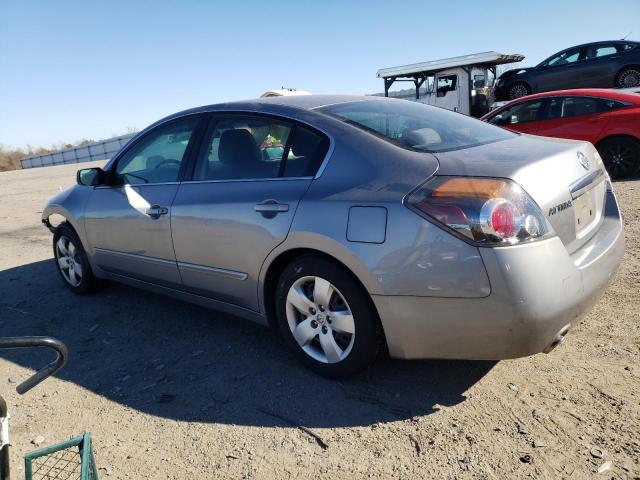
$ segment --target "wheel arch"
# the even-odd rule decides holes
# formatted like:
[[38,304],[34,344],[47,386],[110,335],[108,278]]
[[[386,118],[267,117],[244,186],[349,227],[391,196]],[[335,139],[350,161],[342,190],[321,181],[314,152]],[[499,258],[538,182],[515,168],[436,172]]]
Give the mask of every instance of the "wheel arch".
[[263,270],[259,284],[260,302],[263,308],[269,326],[276,327],[275,318],[276,313],[275,310],[276,284],[286,266],[296,259],[306,255],[315,255],[326,259],[338,265],[353,278],[356,283],[360,286],[367,295],[371,307],[376,316],[375,319],[382,333],[385,346],[386,346],[386,338],[378,310],[371,296],[371,290],[345,261],[324,251],[304,246],[292,246],[291,248],[283,249],[270,256],[268,265]]
[[629,139],[634,141],[640,145],[640,138],[634,136],[630,134],[624,133],[614,133],[606,136],[600,139],[596,142],[594,146],[598,149],[601,145],[601,144],[605,142],[613,139],[622,138]]
[[621,73],[627,69],[632,68],[634,68],[640,70],[640,63],[638,64],[633,63],[631,64],[627,64],[618,69],[614,77],[614,87],[618,87],[617,86],[618,79]]
[[[528,94],[526,95],[530,95],[534,93],[534,91],[531,79],[527,78],[516,78],[518,79],[513,79],[509,84],[506,89],[508,94],[511,88],[516,85],[519,84],[523,84],[528,90]],[[521,98],[523,97],[519,97],[517,98]]]
[[69,225],[83,242],[84,243],[81,233],[80,226],[74,216],[70,212],[60,205],[55,204],[51,205],[47,205],[43,211],[42,216],[42,223],[53,233],[61,224],[65,223]]

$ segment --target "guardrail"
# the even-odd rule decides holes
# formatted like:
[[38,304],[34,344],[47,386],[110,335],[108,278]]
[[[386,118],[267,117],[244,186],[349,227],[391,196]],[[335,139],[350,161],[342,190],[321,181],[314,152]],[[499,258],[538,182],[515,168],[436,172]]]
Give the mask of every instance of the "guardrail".
[[23,169],[43,167],[47,166],[86,162],[110,158],[124,146],[135,134],[129,134],[97,142],[67,149],[61,151],[48,153],[43,155],[32,156],[21,159],[21,164]]

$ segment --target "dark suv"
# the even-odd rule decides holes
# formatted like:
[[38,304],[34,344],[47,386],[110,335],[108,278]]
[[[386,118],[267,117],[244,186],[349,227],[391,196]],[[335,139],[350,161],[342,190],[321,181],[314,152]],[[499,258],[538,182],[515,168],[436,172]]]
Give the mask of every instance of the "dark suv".
[[510,100],[534,93],[564,89],[583,88],[631,88],[640,86],[640,43],[623,40],[590,43],[569,48],[553,55],[534,67],[509,70],[500,75],[496,85],[495,95],[497,100]]

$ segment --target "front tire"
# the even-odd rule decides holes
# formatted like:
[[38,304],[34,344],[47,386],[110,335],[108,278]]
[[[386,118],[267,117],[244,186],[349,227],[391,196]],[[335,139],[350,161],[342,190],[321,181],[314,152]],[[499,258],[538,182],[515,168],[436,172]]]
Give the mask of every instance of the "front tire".
[[522,82],[517,82],[510,86],[508,92],[508,96],[510,100],[516,99],[531,94],[531,89],[526,83]]
[[605,167],[613,179],[621,179],[626,178],[638,172],[640,168],[640,142],[632,138],[624,137],[613,137],[605,140],[599,143],[597,149],[603,160]]
[[56,267],[65,285],[72,291],[77,294],[87,294],[96,290],[99,286],[99,280],[95,278],[92,271],[82,244],[76,233],[71,226],[66,223],[62,223],[57,228],[54,234],[53,243],[54,259],[56,263]]
[[382,341],[381,328],[369,296],[352,276],[335,263],[315,255],[305,255],[295,260],[285,268],[279,280],[276,291],[276,310],[278,327],[288,346],[308,368],[321,375],[334,378],[341,378],[349,376],[364,369],[374,361],[380,349]]

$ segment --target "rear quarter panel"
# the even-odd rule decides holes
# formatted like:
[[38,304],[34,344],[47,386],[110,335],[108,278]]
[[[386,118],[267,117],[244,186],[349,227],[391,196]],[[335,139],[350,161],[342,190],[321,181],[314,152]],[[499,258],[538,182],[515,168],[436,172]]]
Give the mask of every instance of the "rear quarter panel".
[[640,105],[624,108],[612,111],[608,114],[609,120],[607,128],[603,130],[596,141],[599,141],[606,137],[613,135],[628,135],[640,140]]
[[[385,295],[417,295],[451,297],[483,297],[490,294],[490,286],[478,249],[464,242],[443,229],[422,218],[403,205],[404,197],[436,172],[439,164],[433,155],[408,151],[392,145],[353,127],[349,127],[349,135],[335,135],[343,140],[338,142],[326,169],[312,184],[300,203],[287,239],[269,255],[261,272],[261,279],[263,283],[268,265],[284,251],[299,248],[314,249],[330,255],[348,267],[359,279],[370,294]],[[350,208],[355,207],[383,207],[387,213],[386,234],[383,242],[349,241],[347,233]]]

